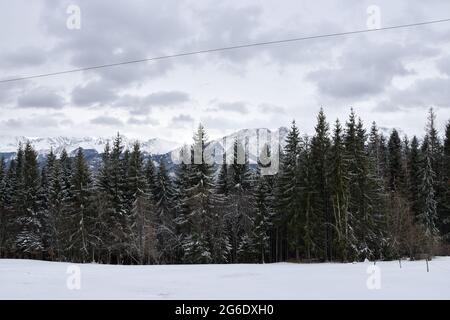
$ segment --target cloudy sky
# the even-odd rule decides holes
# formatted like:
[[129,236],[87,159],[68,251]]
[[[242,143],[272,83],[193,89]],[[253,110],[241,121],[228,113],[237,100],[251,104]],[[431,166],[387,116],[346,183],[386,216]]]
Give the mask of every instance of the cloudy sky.
[[[450,116],[450,22],[434,25],[228,51],[88,71],[45,78],[0,84],[0,135],[49,136],[112,136],[117,130],[130,137],[141,138],[159,137],[176,141],[189,141],[193,129],[201,121],[213,138],[244,128],[289,126],[291,120],[295,118],[303,132],[312,133],[317,111],[323,106],[331,123],[338,117],[345,120],[352,105],[368,126],[374,119],[382,128],[400,127],[406,134],[422,134],[427,110],[431,105],[436,109],[441,130]],[[114,0],[57,1],[0,0],[0,78],[4,79],[205,49],[297,37],[365,29],[370,18],[366,10],[371,4],[380,7],[381,27],[439,19],[450,18],[450,2],[434,0],[365,1],[361,0],[332,1],[304,0],[277,1],[269,0],[247,1],[181,0]],[[79,6],[81,13],[81,27],[78,31],[67,28],[67,8],[72,4]]]

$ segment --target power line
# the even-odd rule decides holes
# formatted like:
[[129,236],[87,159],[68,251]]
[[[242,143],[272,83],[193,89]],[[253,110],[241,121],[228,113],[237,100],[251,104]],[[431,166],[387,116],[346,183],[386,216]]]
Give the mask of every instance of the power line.
[[326,38],[364,33],[381,31],[412,27],[435,24],[447,22],[450,22],[450,18],[446,19],[436,20],[422,22],[378,28],[379,29],[367,29],[335,33],[309,36],[294,38],[246,44],[224,47],[186,52],[174,54],[134,60],[120,62],[73,69],[56,72],[34,75],[20,77],[0,80],[0,84],[3,83],[54,76],[91,70],[106,68],[125,65],[174,58],[214,52],[233,50],[268,45],[302,41],[322,38]]

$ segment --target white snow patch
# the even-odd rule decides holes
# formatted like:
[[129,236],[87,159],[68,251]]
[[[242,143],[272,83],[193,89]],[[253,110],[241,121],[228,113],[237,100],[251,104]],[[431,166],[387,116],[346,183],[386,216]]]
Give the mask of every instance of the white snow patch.
[[265,264],[195,265],[114,266],[116,265],[81,264],[81,290],[69,290],[66,285],[67,279],[70,275],[66,273],[69,263],[0,259],[0,299],[359,299],[450,299],[450,257],[438,257],[430,262],[430,272],[427,274],[425,261],[403,261],[401,269],[397,261],[375,263],[381,273],[381,288],[377,290],[368,290],[367,281],[370,276],[367,272],[374,263],[345,263],[301,264],[287,263]]

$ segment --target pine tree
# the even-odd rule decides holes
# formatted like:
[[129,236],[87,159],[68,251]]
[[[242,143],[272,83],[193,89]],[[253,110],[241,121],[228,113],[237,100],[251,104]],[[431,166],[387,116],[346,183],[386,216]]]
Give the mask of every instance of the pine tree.
[[405,188],[405,178],[403,174],[404,172],[402,157],[402,147],[400,138],[397,130],[393,129],[389,140],[388,147],[388,168],[389,179],[388,190],[391,192],[398,192],[404,194]]
[[177,239],[175,236],[175,230],[176,226],[175,222],[174,205],[174,200],[175,192],[172,181],[167,170],[165,161],[162,159],[159,164],[159,167],[157,173],[154,193],[155,205],[157,214],[158,224],[157,236],[158,238],[158,249],[160,253],[162,262],[166,263],[175,261],[177,248]]
[[131,211],[128,217],[128,221],[130,244],[130,255],[140,264],[148,263],[157,261],[158,257],[156,245],[156,231],[155,210],[149,190],[142,153],[141,154],[139,142],[135,142],[130,156],[128,173],[127,177],[131,204]]
[[411,204],[411,209],[413,213],[416,218],[418,217],[421,211],[420,202],[420,193],[421,177],[420,173],[421,161],[421,156],[419,146],[419,142],[416,136],[414,136],[411,143],[410,151],[407,166],[408,164],[409,182],[409,201]]
[[200,124],[198,129],[194,136],[194,143],[192,147],[192,158],[195,162],[190,165],[189,174],[189,187],[187,191],[186,205],[189,209],[188,217],[189,233],[183,240],[184,262],[191,263],[208,263],[212,261],[211,250],[211,199],[213,190],[212,167],[205,151],[207,144],[207,139],[204,127]]
[[350,244],[353,238],[353,231],[350,227],[349,221],[348,202],[349,198],[348,191],[348,184],[349,178],[347,172],[347,162],[345,156],[345,149],[343,141],[343,131],[339,120],[336,120],[333,135],[331,154],[331,164],[332,164],[330,181],[331,189],[331,200],[333,208],[334,223],[334,227],[336,235],[335,239],[336,245],[336,256],[339,256],[343,261],[347,261],[349,258]]
[[427,135],[424,140],[422,147],[423,153],[421,176],[422,181],[420,186],[421,190],[422,205],[421,212],[419,216],[419,220],[423,225],[425,229],[427,237],[431,238],[438,234],[436,223],[437,217],[437,205],[435,187],[436,174],[433,170],[432,163],[432,148],[430,144],[429,136]]
[[[281,165],[277,187],[277,213],[275,218],[276,238],[276,247],[275,249],[276,261],[282,261],[287,259],[288,251],[288,242],[292,245],[297,252],[302,244],[302,236],[300,232],[304,226],[300,225],[302,213],[301,210],[302,206],[301,187],[298,167],[301,147],[300,144],[301,142],[299,132],[294,120],[286,139],[286,145],[283,153],[281,157]],[[290,228],[291,231],[288,235],[288,224],[295,226]]]
[[444,144],[443,151],[443,184],[442,209],[440,218],[442,225],[441,234],[448,243],[450,242],[450,120],[446,125]]
[[126,181],[127,159],[123,154],[124,148],[120,134],[118,133],[113,143],[109,161],[110,169],[110,192],[113,214],[112,214],[108,228],[111,236],[111,240],[109,248],[112,254],[112,259],[121,265],[122,261],[122,255],[127,247],[127,242],[126,240],[128,224],[127,218],[130,208],[130,202],[126,202],[125,196],[126,188]]
[[71,179],[71,197],[69,200],[68,222],[69,234],[68,243],[69,245],[67,249],[75,261],[86,262],[93,254],[93,248],[96,240],[92,238],[94,222],[94,214],[92,208],[92,181],[90,171],[87,165],[83,154],[83,150],[79,148],[73,162],[73,171]]
[[40,176],[37,160],[37,154],[29,142],[27,142],[23,152],[23,164],[21,181],[22,181],[21,189],[21,194],[23,202],[20,207],[19,216],[20,231],[19,232],[16,239],[16,244],[20,251],[21,251],[30,257],[40,257],[42,252],[43,246],[41,235],[41,222],[39,219],[38,193]]
[[347,217],[349,226],[353,234],[350,240],[351,256],[354,259],[372,258],[375,253],[375,249],[373,244],[377,241],[377,235],[374,233],[375,227],[374,215],[380,214],[374,205],[379,200],[380,194],[380,188],[375,178],[376,172],[376,167],[372,165],[366,146],[367,135],[360,118],[357,122],[353,109],[347,123],[344,137],[345,153],[345,159],[347,163],[349,184],[348,213]]
[[256,253],[256,247],[254,241],[253,227],[254,219],[254,209],[253,176],[249,168],[247,142],[240,139],[236,138],[233,145],[233,151],[232,162],[228,169],[229,188],[230,190],[228,197],[232,206],[229,208],[230,212],[228,216],[229,226],[230,224],[231,259],[236,262],[248,262],[255,258]]
[[[256,244],[259,257],[255,260],[262,263],[269,262],[270,258],[270,232],[273,225],[272,221],[274,214],[274,207],[275,197],[274,193],[275,177],[271,175],[262,175],[259,165],[257,175],[258,176],[257,185],[255,193],[255,205],[254,234],[255,238],[253,242]],[[264,145],[263,153],[268,155],[270,158],[270,149],[268,145]]]
[[7,183],[6,178],[6,164],[3,155],[0,159],[0,258],[6,257],[6,251],[7,251],[6,247],[7,231],[7,222],[8,216],[7,218],[6,199],[7,195],[6,184]]
[[329,127],[322,108],[317,116],[317,124],[315,128],[315,134],[311,141],[311,158],[312,170],[311,174],[313,199],[312,201],[313,213],[313,217],[316,227],[313,232],[317,238],[317,242],[321,249],[320,255],[324,260],[329,261],[333,260],[333,245],[332,214],[331,212],[329,183],[330,153],[331,144],[329,136]]
[[[191,235],[191,226],[189,217],[190,209],[188,203],[188,191],[190,188],[190,158],[189,161],[183,161],[176,166],[174,186],[174,207],[176,215],[175,222],[176,231],[175,233],[178,239],[177,242],[181,243]],[[184,159],[186,155],[190,156],[191,154],[190,150],[186,144],[180,149],[180,159]],[[177,261],[181,262],[184,256],[183,247],[179,247],[177,251]]]
[[57,239],[56,228],[51,210],[52,205],[50,197],[52,192],[53,185],[52,184],[51,177],[53,173],[56,161],[56,157],[52,148],[46,158],[46,163],[41,172],[40,187],[38,193],[38,201],[39,211],[38,215],[41,226],[41,234],[44,253],[50,257],[53,261],[56,251],[57,253],[56,243]]

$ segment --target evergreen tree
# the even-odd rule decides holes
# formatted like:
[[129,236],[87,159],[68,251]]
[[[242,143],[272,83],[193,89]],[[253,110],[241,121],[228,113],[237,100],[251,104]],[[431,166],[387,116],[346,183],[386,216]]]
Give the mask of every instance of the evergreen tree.
[[402,157],[402,147],[400,138],[397,130],[393,129],[389,140],[388,147],[388,167],[389,165],[388,174],[388,180],[389,178],[388,187],[389,192],[399,192],[403,194],[405,189],[405,178],[403,174],[404,172]]
[[154,262],[158,261],[158,256],[156,250],[156,231],[155,211],[148,185],[143,158],[139,143],[135,141],[130,157],[128,175],[128,180],[129,192],[131,200],[131,211],[128,220],[131,251],[131,256],[136,256],[136,259],[139,264]]
[[442,226],[441,234],[448,243],[450,242],[450,120],[446,125],[443,153],[443,196],[441,197],[442,201],[442,209],[440,218]]
[[154,196],[158,222],[158,228],[157,232],[158,242],[158,249],[160,253],[162,262],[172,262],[176,260],[177,240],[178,240],[175,236],[175,230],[174,199],[175,193],[172,181],[166,168],[165,160],[161,160],[159,164],[158,172],[157,172],[154,192]]
[[349,221],[350,221],[348,208],[349,204],[348,186],[349,178],[347,172],[347,162],[345,156],[345,148],[343,140],[343,130],[339,120],[336,120],[332,139],[331,160],[332,165],[330,182],[331,188],[331,201],[332,203],[334,220],[336,256],[338,256],[344,261],[349,260],[350,244],[354,237],[353,230],[350,226]]
[[422,148],[423,152],[423,159],[421,175],[422,180],[420,185],[421,191],[422,205],[421,212],[419,216],[419,220],[424,227],[428,239],[432,239],[438,232],[436,224],[437,217],[437,205],[435,187],[436,174],[433,170],[432,163],[432,149],[429,136],[427,135],[424,140]]
[[20,179],[22,182],[20,192],[23,203],[20,206],[19,217],[18,221],[20,225],[20,229],[16,239],[16,247],[30,257],[40,257],[42,252],[43,246],[41,235],[41,223],[39,215],[38,192],[40,180],[39,171],[37,160],[37,154],[29,142],[27,142],[23,152],[23,162],[22,175]]
[[[286,145],[281,160],[281,165],[277,187],[277,213],[275,218],[276,238],[275,251],[276,261],[282,261],[287,259],[289,242],[296,250],[302,246],[302,236],[300,232],[303,227],[301,224],[302,206],[301,187],[298,167],[301,147],[301,143],[299,131],[293,120],[291,128],[286,138]],[[288,235],[288,224],[296,226],[292,228]]]
[[7,228],[7,220],[6,199],[7,195],[6,184],[7,183],[6,178],[6,164],[3,155],[0,159],[0,259],[7,255],[6,254],[7,248],[6,250]]
[[331,144],[329,136],[329,126],[323,111],[321,108],[317,118],[317,124],[315,128],[315,134],[311,141],[312,187],[313,196],[312,205],[314,212],[313,217],[316,227],[313,232],[318,239],[316,243],[320,244],[321,250],[320,256],[324,258],[324,260],[329,261],[333,260],[333,242],[332,217],[330,201],[329,171],[330,165],[330,152]]
[[409,201],[411,204],[411,209],[413,213],[416,218],[418,217],[421,211],[420,200],[420,192],[421,178],[420,174],[421,162],[421,156],[419,146],[419,142],[416,136],[414,136],[411,143],[410,151],[407,166],[408,164],[409,182]]
[[[189,217],[190,209],[188,203],[188,191],[190,188],[190,160],[191,153],[188,146],[184,145],[181,149],[179,154],[180,158],[186,160],[177,165],[175,173],[174,190],[174,207],[176,215],[175,221],[176,227],[176,235],[178,239],[177,242],[181,243],[191,235],[191,226]],[[177,261],[182,261],[184,254],[183,247],[179,247],[177,251]],[[188,159],[185,159],[185,155]]]
[[[272,221],[274,213],[274,208],[275,196],[274,192],[275,178],[271,175],[262,175],[259,165],[257,173],[258,177],[255,195],[255,204],[254,235],[255,239],[253,241],[256,245],[258,253],[256,260],[262,263],[269,262],[270,258],[270,232],[272,228]],[[265,145],[262,152],[270,157],[270,150],[269,146]]]
[[195,162],[189,166],[189,187],[187,190],[187,197],[185,202],[189,209],[188,217],[189,233],[183,240],[184,262],[191,263],[208,263],[212,261],[211,250],[211,199],[213,190],[212,169],[208,155],[205,151],[207,144],[207,139],[204,127],[200,124],[198,129],[194,136],[194,143],[192,147],[192,158]]
[[73,171],[71,179],[71,197],[69,200],[68,224],[69,232],[68,245],[67,249],[75,261],[86,262],[89,258],[93,256],[93,248],[95,245],[95,240],[92,236],[95,217],[92,208],[92,181],[90,171],[87,165],[83,154],[83,150],[79,148],[73,162]]

